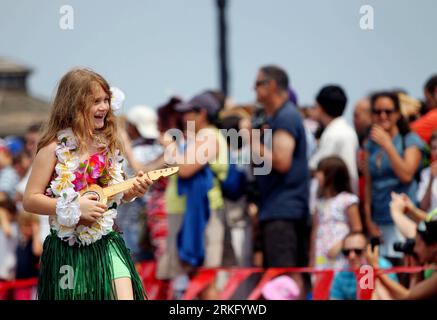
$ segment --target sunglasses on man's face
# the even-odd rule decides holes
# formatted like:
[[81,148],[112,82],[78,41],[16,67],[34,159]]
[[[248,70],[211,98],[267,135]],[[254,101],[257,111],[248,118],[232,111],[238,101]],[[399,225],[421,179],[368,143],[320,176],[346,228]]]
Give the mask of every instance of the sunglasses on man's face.
[[364,250],[365,249],[357,248],[352,248],[350,249],[342,249],[342,252],[345,257],[348,257],[352,251],[358,256],[361,256]]
[[393,109],[383,109],[375,110],[376,109],[372,110],[372,113],[378,115],[382,115],[380,114],[384,113],[389,116],[395,112],[395,110]]
[[259,80],[255,82],[255,88],[259,88],[258,87],[266,84],[270,81],[266,79],[262,80]]

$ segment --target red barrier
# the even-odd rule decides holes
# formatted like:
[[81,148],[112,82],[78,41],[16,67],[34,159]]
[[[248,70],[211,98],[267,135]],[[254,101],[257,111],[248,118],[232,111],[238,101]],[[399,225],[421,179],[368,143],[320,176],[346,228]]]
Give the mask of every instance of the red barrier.
[[32,278],[30,279],[16,280],[4,282],[0,282],[0,292],[10,290],[32,287],[37,285],[38,279],[36,278]]
[[185,300],[191,300],[197,297],[203,290],[207,288],[208,284],[209,286],[215,278],[217,271],[216,269],[203,269],[198,273],[196,277],[191,280],[189,285],[182,299]]
[[285,272],[283,272],[283,270],[274,268],[270,269],[267,269],[263,276],[259,282],[256,287],[248,297],[248,300],[256,300],[260,298],[262,289],[267,282]]
[[[183,299],[193,299],[197,297],[199,293],[212,283],[218,271],[226,271],[230,273],[228,280],[219,296],[220,299],[226,300],[231,298],[242,282],[254,273],[264,272],[264,275],[255,288],[248,296],[247,300],[256,300],[260,298],[262,289],[267,282],[280,275],[286,273],[308,273],[315,274],[315,279],[313,285],[312,300],[325,300],[329,299],[330,288],[336,271],[350,271],[355,272],[357,279],[357,299],[364,300],[369,300],[374,290],[370,287],[362,289],[359,285],[364,276],[369,276],[368,273],[360,273],[359,270],[354,270],[349,268],[339,269],[322,269],[301,267],[303,268],[292,267],[290,268],[271,268],[267,269],[259,268],[200,268],[198,274],[191,280]],[[421,272],[427,269],[436,268],[434,267],[392,267],[394,268],[380,270],[384,273],[414,273]],[[373,274],[373,281],[375,281],[375,274]]]
[[328,300],[329,298],[330,290],[334,275],[335,272],[332,270],[328,270],[328,271],[323,273],[319,273],[315,275],[315,280],[313,286],[313,290],[312,297],[313,295],[313,300]]
[[[230,299],[241,284],[244,281],[251,275],[255,273],[265,273],[255,288],[248,296],[248,300],[255,300],[261,298],[261,290],[266,283],[277,276],[284,273],[308,273],[315,274],[312,296],[314,300],[325,300],[329,298],[329,291],[335,272],[342,271],[355,271],[357,278],[357,298],[363,300],[371,299],[372,289],[362,289],[359,284],[363,277],[369,275],[366,273],[362,274],[358,271],[350,269],[325,269],[323,270],[315,268],[271,268],[267,269],[259,268],[199,268],[198,273],[192,278],[186,291],[182,299],[187,300],[194,299],[214,281],[218,271],[225,271],[230,273],[227,283],[224,286],[222,291],[219,295],[219,299],[225,300]],[[168,298],[169,282],[156,279],[155,275],[157,266],[155,261],[147,261],[136,265],[139,274],[150,300],[159,300]],[[37,285],[37,278],[26,279],[4,282],[0,282],[0,296],[7,291],[31,288]],[[379,270],[384,273],[414,273],[421,272],[428,269],[437,269],[436,267],[395,267],[388,269]]]
[[253,274],[253,271],[249,269],[238,269],[236,270],[232,270],[229,278],[228,281],[220,295],[220,299],[223,300],[229,300],[238,288],[241,283],[245,280],[252,274]]
[[168,281],[160,280],[156,278],[156,271],[157,265],[156,261],[146,261],[148,262],[143,262],[136,265],[136,268],[141,280],[142,278],[143,285],[146,290],[147,295],[149,300],[166,300],[167,298],[166,292],[168,291]]

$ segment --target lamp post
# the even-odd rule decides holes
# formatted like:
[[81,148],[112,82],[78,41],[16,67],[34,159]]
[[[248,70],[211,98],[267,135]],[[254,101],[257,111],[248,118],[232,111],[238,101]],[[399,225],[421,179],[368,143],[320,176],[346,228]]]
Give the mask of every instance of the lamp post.
[[228,72],[227,49],[227,37],[226,14],[226,6],[227,0],[215,0],[218,8],[218,22],[219,38],[218,36],[219,41],[218,46],[219,44],[219,59],[220,81],[220,87],[222,92],[227,96],[228,94]]

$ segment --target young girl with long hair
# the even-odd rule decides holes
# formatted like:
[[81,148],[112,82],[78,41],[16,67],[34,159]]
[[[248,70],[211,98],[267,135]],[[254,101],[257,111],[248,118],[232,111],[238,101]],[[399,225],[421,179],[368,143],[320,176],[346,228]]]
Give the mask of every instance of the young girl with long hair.
[[100,75],[88,69],[74,69],[66,74],[60,81],[50,117],[38,146],[30,177],[26,188],[23,204],[26,211],[49,216],[51,234],[45,239],[42,256],[38,286],[38,299],[144,299],[146,295],[127,248],[119,233],[112,230],[117,213],[117,206],[123,201],[130,201],[136,197],[142,197],[152,182],[140,170],[132,188],[109,198],[107,204],[100,203],[95,195],[80,196],[79,191],[93,184],[104,187],[116,184],[125,179],[122,169],[123,156],[120,151],[122,147],[118,139],[117,120],[111,107],[111,90],[106,80]]
[[319,162],[317,170],[315,175],[319,183],[319,196],[316,203],[316,211],[313,220],[313,226],[311,248],[311,264],[317,267],[324,268],[340,268],[346,266],[346,259],[340,255],[343,238],[351,232],[355,232],[362,231],[362,226],[358,206],[359,201],[357,196],[353,194],[350,184],[350,178],[347,166],[342,159],[336,156],[332,156],[323,159]]

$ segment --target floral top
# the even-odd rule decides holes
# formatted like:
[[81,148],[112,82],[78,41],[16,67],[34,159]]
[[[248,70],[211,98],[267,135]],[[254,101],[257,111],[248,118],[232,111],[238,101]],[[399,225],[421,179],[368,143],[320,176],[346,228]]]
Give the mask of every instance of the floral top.
[[[83,162],[80,162],[75,172],[73,172],[75,177],[72,183],[74,186],[74,190],[78,192],[90,185],[95,184],[103,187],[107,186],[111,178],[108,172],[107,167],[109,163],[107,165],[107,155],[103,152],[97,152],[91,156]],[[47,185],[46,195],[53,196],[50,185]],[[57,178],[58,174],[55,171],[52,177],[52,180]]]
[[122,168],[123,156],[122,158],[118,151],[112,157],[105,152],[99,152],[92,155],[81,164],[77,151],[77,145],[75,137],[71,129],[69,128],[58,132],[58,145],[55,152],[58,160],[52,180],[46,191],[46,195],[53,197],[61,198],[57,201],[56,215],[50,216],[49,221],[52,229],[56,231],[58,236],[71,245],[78,243],[81,245],[88,245],[98,240],[103,236],[112,231],[112,227],[117,214],[117,208],[123,195],[122,193],[115,195],[109,199],[107,204],[108,210],[90,227],[78,224],[80,216],[80,209],[78,200],[79,196],[79,191],[92,184],[97,184],[103,187],[118,183],[124,180]]
[[351,205],[359,203],[358,197],[355,195],[347,192],[343,192],[329,199],[319,198],[316,205],[317,211],[318,227],[316,233],[315,247],[316,261],[315,260],[316,267],[325,268],[341,268],[347,265],[344,257],[339,253],[335,259],[328,258],[328,252],[336,243],[340,241],[350,232],[350,228],[347,215],[347,210]]
[[107,158],[106,154],[98,153],[94,153],[90,158],[79,164],[79,167],[75,174],[76,178],[73,182],[76,191],[82,190],[84,188],[88,185],[95,184],[102,186],[107,186],[111,178],[108,173],[107,168]]

